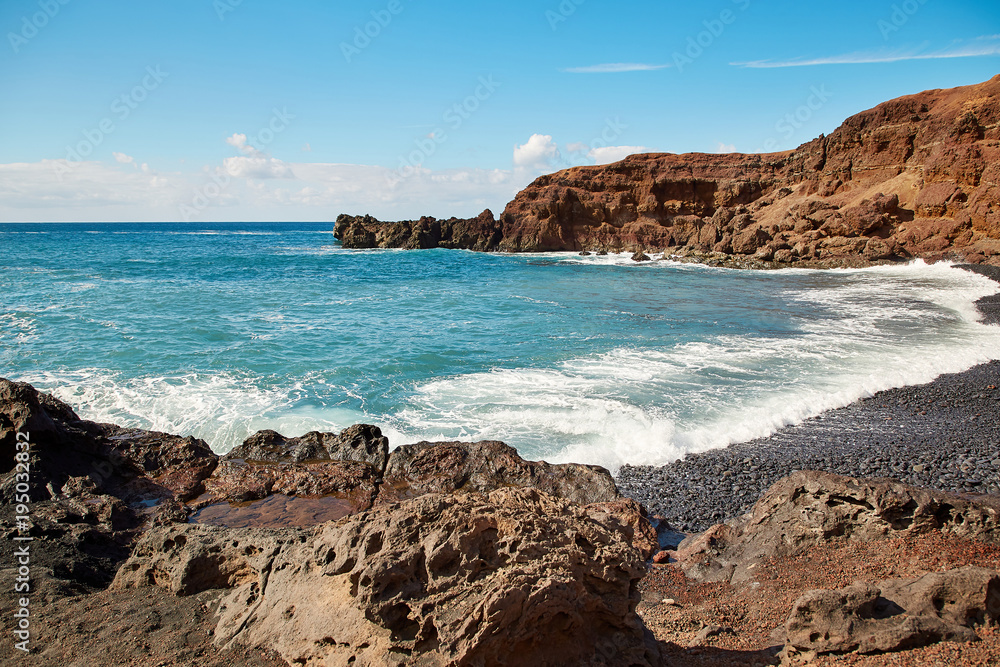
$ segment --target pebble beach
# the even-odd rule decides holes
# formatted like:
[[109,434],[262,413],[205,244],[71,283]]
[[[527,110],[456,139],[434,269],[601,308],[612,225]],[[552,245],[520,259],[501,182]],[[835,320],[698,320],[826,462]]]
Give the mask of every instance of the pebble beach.
[[[664,466],[623,466],[615,478],[622,492],[647,506],[651,514],[663,516],[674,530],[696,532],[745,513],[769,486],[795,470],[812,469],[859,477],[895,479],[914,486],[971,494],[1000,494],[1000,362],[992,361],[959,373],[944,375],[927,384],[892,389],[781,430],[767,437],[693,455]],[[1000,326],[1000,296],[982,298],[976,305],[983,314],[983,322]],[[999,282],[1000,267],[962,266]]]

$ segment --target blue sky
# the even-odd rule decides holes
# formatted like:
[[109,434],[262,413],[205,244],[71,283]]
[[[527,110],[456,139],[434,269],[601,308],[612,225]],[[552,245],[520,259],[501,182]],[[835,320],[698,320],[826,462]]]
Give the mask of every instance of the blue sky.
[[993,0],[940,0],[801,2],[734,1],[613,3],[600,0],[470,2],[399,0],[265,2],[261,0],[175,0],[164,2],[57,0],[4,0],[0,5],[0,87],[5,98],[0,110],[0,221],[332,220],[340,213],[371,213],[383,218],[474,215],[487,206],[496,212],[536,175],[569,166],[610,162],[632,152],[760,152],[789,149],[836,128],[847,116],[899,95],[984,81],[1000,72],[1000,4]]

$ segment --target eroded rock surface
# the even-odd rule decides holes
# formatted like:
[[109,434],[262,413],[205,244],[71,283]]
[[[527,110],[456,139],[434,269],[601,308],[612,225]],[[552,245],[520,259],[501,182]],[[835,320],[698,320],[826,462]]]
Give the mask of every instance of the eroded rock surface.
[[925,490],[888,480],[864,480],[815,471],[799,471],[772,486],[747,515],[731,522],[714,526],[704,533],[688,538],[678,547],[677,558],[688,575],[697,579],[742,581],[748,578],[755,563],[764,558],[789,555],[810,546],[833,540],[863,541],[910,533],[914,534],[935,530],[993,543],[1000,542],[1000,500],[992,496],[974,500],[954,494]]
[[534,489],[501,489],[485,495],[474,493],[455,495],[431,494],[374,509],[309,531],[269,531],[176,524],[147,532],[114,582],[116,589],[154,585],[187,596],[213,587],[225,590],[214,640],[218,644],[272,647],[293,664],[405,665],[526,664],[659,665],[656,651],[634,611],[639,598],[635,585],[646,571],[640,556],[627,542],[621,526],[609,514],[600,522],[576,506]]
[[576,503],[585,504],[611,501],[621,497],[610,473],[600,466],[576,464],[553,464],[523,460],[513,448],[499,441],[483,441],[474,443],[454,442],[424,442],[401,446],[391,452],[379,496],[379,501],[390,501],[417,496],[425,493],[486,492],[505,487],[526,487],[535,488]]
[[857,652],[862,653],[880,653],[914,648],[942,641],[977,641],[974,626],[1000,621],[1000,573],[985,568],[965,567],[942,573],[929,573],[917,578],[891,580],[875,585],[858,583],[842,589],[809,591],[797,600],[785,626],[786,642],[784,657],[790,662],[807,660],[821,654]]
[[[81,420],[67,404],[28,385],[0,378],[0,495],[6,507],[13,507],[18,496],[14,454],[18,432],[26,433],[32,445],[27,465],[29,472],[30,519],[21,534],[33,536],[32,567],[51,569],[54,576],[84,589],[108,585],[118,565],[127,557],[135,538],[154,504],[173,507],[201,492],[205,480],[217,466],[217,458],[202,440]],[[12,512],[0,517],[0,529],[10,536],[19,530]],[[0,558],[6,563],[13,562],[14,540],[0,540]]]

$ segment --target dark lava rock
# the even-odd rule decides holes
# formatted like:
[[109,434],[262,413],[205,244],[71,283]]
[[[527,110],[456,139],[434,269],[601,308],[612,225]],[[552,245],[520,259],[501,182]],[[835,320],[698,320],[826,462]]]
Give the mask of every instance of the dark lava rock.
[[258,462],[300,462],[314,460],[358,461],[368,463],[380,476],[385,469],[388,458],[388,439],[384,437],[378,427],[358,423],[336,434],[313,431],[297,438],[288,438],[272,430],[265,430],[257,432],[227,454],[224,458],[228,460],[240,459]]
[[378,501],[392,501],[431,493],[486,492],[505,487],[531,487],[579,504],[607,502],[618,499],[620,495],[609,472],[600,466],[569,464],[552,465],[545,462],[524,461],[513,448],[497,440],[473,443],[453,442],[424,442],[402,446],[391,452]]

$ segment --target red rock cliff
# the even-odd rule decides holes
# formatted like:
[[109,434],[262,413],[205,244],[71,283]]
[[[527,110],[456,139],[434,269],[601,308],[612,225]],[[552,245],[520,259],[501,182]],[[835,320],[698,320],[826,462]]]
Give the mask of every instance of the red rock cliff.
[[952,258],[1000,265],[1000,80],[999,76],[982,84],[945,90],[933,90],[893,100],[849,118],[835,131],[788,152],[759,155],[656,154],[634,155],[611,165],[573,168],[538,178],[509,203],[501,217],[502,229],[497,249],[511,251],[664,249],[696,256],[710,252],[752,256],[755,260],[813,264],[917,258]]

